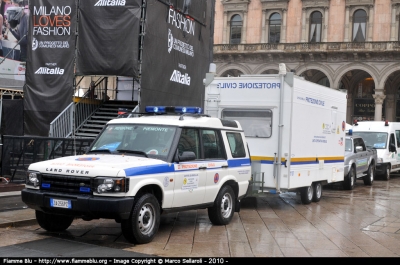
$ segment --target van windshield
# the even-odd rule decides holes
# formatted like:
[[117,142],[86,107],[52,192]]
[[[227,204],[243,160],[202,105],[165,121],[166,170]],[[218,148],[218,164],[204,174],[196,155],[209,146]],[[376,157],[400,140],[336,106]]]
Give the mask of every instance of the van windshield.
[[136,154],[159,159],[166,160],[171,148],[172,142],[176,131],[176,127],[160,125],[121,124],[117,125],[113,124],[107,126],[93,145],[89,152],[99,152],[106,151],[110,153],[119,153]]
[[379,149],[386,149],[387,145],[388,134],[383,132],[353,132],[354,135],[357,135],[362,137],[367,147]]

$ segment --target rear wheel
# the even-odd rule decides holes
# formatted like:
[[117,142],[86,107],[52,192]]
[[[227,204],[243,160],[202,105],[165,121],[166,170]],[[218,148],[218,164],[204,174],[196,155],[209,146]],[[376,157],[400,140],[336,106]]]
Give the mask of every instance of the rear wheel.
[[300,189],[300,194],[301,200],[303,204],[310,204],[312,201],[314,192],[313,189],[314,191],[313,183],[312,185],[308,187],[304,187]]
[[313,184],[313,194],[312,201],[315,202],[319,202],[322,196],[322,186],[321,182],[316,182],[314,183]]
[[234,213],[235,205],[235,194],[231,186],[227,185],[222,187],[217,196],[214,203],[213,207],[208,208],[208,213],[210,221],[215,225],[225,225],[229,223],[233,217]]
[[39,225],[44,229],[51,232],[58,232],[66,230],[72,223],[74,219],[74,217],[69,216],[59,215],[41,212],[36,210],[35,215],[36,215],[36,219]]
[[363,177],[364,185],[367,185],[371,186],[374,180],[375,173],[374,164],[371,163],[368,169],[368,171],[367,175]]
[[354,187],[355,180],[356,176],[355,169],[354,167],[351,167],[349,172],[347,176],[344,180],[343,183],[343,188],[346,190],[352,190]]
[[385,172],[383,176],[383,178],[385,181],[389,181],[390,179],[390,164],[388,164],[387,166],[386,164]]

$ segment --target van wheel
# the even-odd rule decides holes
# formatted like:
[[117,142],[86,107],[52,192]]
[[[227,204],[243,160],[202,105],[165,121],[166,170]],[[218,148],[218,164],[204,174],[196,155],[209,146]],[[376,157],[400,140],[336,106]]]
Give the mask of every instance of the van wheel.
[[384,172],[383,178],[385,181],[389,181],[390,179],[390,165],[388,165],[390,164],[386,165],[385,174]]
[[44,229],[50,232],[56,232],[65,231],[72,223],[74,219],[74,217],[68,216],[45,213],[41,211],[36,210],[35,213],[38,224]]
[[314,193],[314,189],[313,184],[312,185],[308,187],[304,187],[300,189],[300,194],[301,200],[303,204],[310,204],[312,201]]
[[375,173],[374,170],[374,165],[371,163],[368,169],[368,171],[367,175],[363,177],[364,185],[368,185],[371,186],[374,180]]
[[347,176],[344,180],[343,183],[343,188],[346,190],[352,190],[354,188],[354,184],[356,176],[355,169],[354,167],[351,167],[349,172]]
[[231,186],[227,185],[222,187],[217,196],[214,203],[214,206],[208,208],[208,215],[211,222],[215,225],[225,225],[229,223],[233,217],[235,208],[235,194]]
[[322,186],[321,182],[316,182],[314,183],[313,184],[313,194],[312,201],[315,202],[319,202],[322,196]]
[[122,233],[126,239],[132,243],[138,244],[142,244],[151,242],[156,234],[158,230],[160,222],[160,207],[158,201],[155,196],[149,193],[146,193],[138,198],[134,204],[133,208],[129,217],[127,220],[122,220],[121,225]]

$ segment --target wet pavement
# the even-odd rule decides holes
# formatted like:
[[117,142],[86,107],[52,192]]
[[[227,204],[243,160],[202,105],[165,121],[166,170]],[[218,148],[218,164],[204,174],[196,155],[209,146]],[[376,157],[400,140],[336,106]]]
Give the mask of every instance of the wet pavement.
[[[215,226],[210,223],[206,209],[189,211],[162,216],[159,232],[151,243],[142,245],[134,245],[127,242],[121,233],[120,225],[111,220],[96,220],[88,222],[81,220],[75,220],[69,229],[62,233],[49,233],[40,228],[34,219],[34,211],[30,209],[0,211],[0,251],[15,245],[46,240],[64,240],[117,250],[154,256],[169,257],[396,257],[400,255],[400,176],[392,175],[392,179],[388,181],[376,180],[372,186],[364,186],[361,179],[357,181],[354,190],[343,190],[340,185],[324,186],[321,202],[302,205],[298,195],[294,193],[286,193],[279,195],[271,195],[243,200],[241,211],[235,214],[231,224],[224,226]],[[0,200],[6,200],[16,194],[0,193]]]

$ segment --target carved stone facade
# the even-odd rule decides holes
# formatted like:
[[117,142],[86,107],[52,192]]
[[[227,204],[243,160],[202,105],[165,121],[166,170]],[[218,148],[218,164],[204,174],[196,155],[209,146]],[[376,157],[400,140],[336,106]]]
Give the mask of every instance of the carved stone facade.
[[[248,74],[278,73],[278,63],[285,63],[288,69],[310,81],[345,91],[348,95],[347,122],[351,123],[353,119],[366,119],[400,121],[400,51],[399,32],[400,0],[380,0],[378,6],[375,0],[264,0],[236,1],[216,0],[214,58],[217,68],[217,76]],[[220,35],[225,33],[225,28],[229,25],[225,19],[225,13],[241,11],[239,10],[232,11],[234,2],[247,16],[247,29],[242,29],[242,33],[246,32],[245,41],[235,45],[230,45],[228,40],[229,34],[225,34],[225,42],[221,41]],[[268,43],[269,24],[268,19],[273,12],[279,13],[282,17],[281,28],[281,37],[279,43]],[[310,15],[316,11],[322,14],[321,42],[310,42]],[[361,26],[354,21],[354,13],[359,10],[364,10],[366,15]],[[361,33],[365,35],[365,41],[354,41],[353,30],[358,28],[362,29]],[[376,107],[369,110],[361,110],[357,108],[360,102],[368,102]]]

